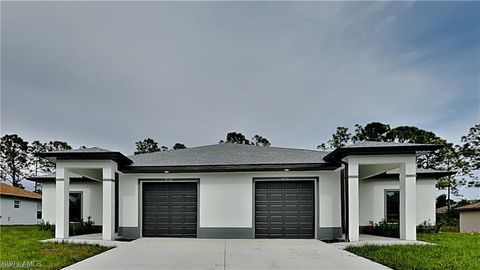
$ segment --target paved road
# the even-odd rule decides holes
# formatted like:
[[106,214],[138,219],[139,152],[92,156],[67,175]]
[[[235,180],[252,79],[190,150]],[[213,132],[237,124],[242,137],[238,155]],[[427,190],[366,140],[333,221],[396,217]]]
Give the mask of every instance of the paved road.
[[317,240],[270,240],[250,239],[246,240],[196,239],[148,238],[141,238],[75,264],[65,269],[211,269],[215,270],[236,269],[387,269],[389,268],[352,254],[333,246]]

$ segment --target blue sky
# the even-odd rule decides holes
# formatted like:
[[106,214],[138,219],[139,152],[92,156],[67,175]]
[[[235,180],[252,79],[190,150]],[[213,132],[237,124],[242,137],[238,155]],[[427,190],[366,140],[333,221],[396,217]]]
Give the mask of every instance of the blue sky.
[[65,140],[76,146],[98,146],[133,153],[134,142],[149,136],[170,147],[178,141],[193,146],[217,143],[228,131],[240,131],[250,137],[258,133],[269,138],[273,145],[312,149],[329,138],[337,126],[353,127],[355,123],[364,124],[373,121],[387,122],[392,126],[413,125],[430,130],[456,144],[480,118],[480,2],[475,2],[200,2],[72,2],[2,2],[1,79],[1,134],[17,133],[28,140]]

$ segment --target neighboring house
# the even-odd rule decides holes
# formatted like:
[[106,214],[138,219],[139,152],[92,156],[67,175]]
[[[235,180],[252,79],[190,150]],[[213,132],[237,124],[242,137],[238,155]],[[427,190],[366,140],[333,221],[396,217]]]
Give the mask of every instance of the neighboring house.
[[[439,214],[446,214],[448,211],[448,207],[447,205],[445,206],[441,206],[443,207],[436,208],[436,213]],[[458,202],[455,202],[450,205],[450,211],[456,210],[456,208],[460,207],[462,204]],[[467,200],[468,205],[469,204],[473,204],[479,202],[479,200]]]
[[39,223],[42,218],[42,195],[9,185],[4,183],[0,183],[0,225],[30,225]]
[[460,232],[480,232],[480,202],[461,207],[456,208],[457,211],[459,211],[460,223]]
[[[228,143],[129,156],[98,148],[89,148],[58,152],[41,153],[40,156],[56,162],[56,177],[31,177],[30,180],[43,182],[43,212],[45,220],[56,224],[56,238],[68,238],[68,225],[72,215],[85,218],[91,216],[95,223],[102,226],[102,237],[106,240],[115,239],[115,232],[123,238],[156,237],[243,238],[300,238],[331,239],[344,238],[350,241],[358,241],[361,229],[371,221],[378,222],[384,219],[390,222],[399,222],[401,239],[416,240],[416,225],[426,221],[435,223],[435,179],[452,173],[443,171],[421,170],[416,168],[416,155],[438,149],[438,145],[365,142],[329,151],[322,151],[232,144]],[[69,206],[72,193],[81,202],[73,211]]]

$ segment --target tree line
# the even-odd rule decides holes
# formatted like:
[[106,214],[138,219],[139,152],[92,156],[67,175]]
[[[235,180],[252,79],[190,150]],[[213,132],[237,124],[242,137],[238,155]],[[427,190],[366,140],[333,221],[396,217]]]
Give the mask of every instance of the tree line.
[[[226,138],[224,141],[223,139],[219,141],[220,144],[225,143],[243,144],[250,145],[263,146],[267,147],[271,145],[268,139],[258,134],[253,136],[250,141],[247,137],[241,133],[237,132],[230,132],[226,134]],[[169,148],[163,145],[159,147],[159,143],[154,140],[155,139],[149,138],[139,141],[135,142],[136,148],[135,154],[141,154],[165,151],[169,150]],[[184,144],[180,143],[176,143],[172,148],[172,150],[176,150],[188,148]]]
[[[445,188],[457,195],[459,186],[474,187],[480,187],[480,180],[474,172],[480,170],[480,123],[471,127],[466,135],[461,137],[461,144],[455,145],[429,131],[412,126],[401,126],[392,128],[388,123],[372,122],[363,126],[359,124],[355,125],[352,132],[346,127],[337,127],[330,140],[320,144],[316,149],[323,150],[330,150],[350,144],[368,141],[431,144],[438,144],[446,146],[432,153],[423,154],[417,157],[417,166],[420,168],[455,171],[456,175],[442,178],[436,186],[441,189]],[[2,180],[10,182],[13,186],[22,187],[20,183],[27,175],[52,174],[55,168],[53,163],[45,159],[38,158],[35,154],[40,152],[68,150],[73,149],[67,142],[59,141],[52,141],[46,142],[34,141],[30,143],[15,134],[7,135],[1,137],[0,154],[0,176]],[[230,132],[218,143],[228,143],[252,145],[268,147],[272,144],[267,138],[257,134],[250,139],[240,132]],[[167,146],[161,145],[150,137],[134,143],[136,148],[134,154],[142,154],[170,150]],[[175,143],[171,149],[176,150],[188,148],[184,143]]]
[[[1,180],[11,183],[13,186],[23,188],[20,182],[26,177],[30,175],[44,175],[53,174],[55,171],[55,164],[46,159],[40,158],[35,154],[50,151],[56,151],[71,150],[72,148],[67,142],[59,141],[39,142],[41,141],[36,140],[30,143],[16,134],[8,134],[1,137],[0,150],[0,174]],[[35,191],[39,190],[38,183],[35,186]]]

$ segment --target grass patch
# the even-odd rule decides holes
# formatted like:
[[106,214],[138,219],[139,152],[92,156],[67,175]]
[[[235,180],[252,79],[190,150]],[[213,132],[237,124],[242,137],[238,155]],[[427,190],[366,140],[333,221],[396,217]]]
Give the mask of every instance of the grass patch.
[[59,269],[110,249],[110,248],[97,245],[76,244],[68,243],[42,243],[38,240],[53,238],[52,232],[48,231],[40,231],[38,226],[0,226],[0,268],[14,268],[12,263],[30,266],[24,268],[47,269]]
[[398,245],[386,246],[368,245],[355,247],[354,245],[346,248],[347,251],[369,259],[395,269],[480,269],[480,234],[452,233],[438,233],[436,234],[417,234],[418,240],[434,243],[438,245]]

